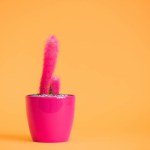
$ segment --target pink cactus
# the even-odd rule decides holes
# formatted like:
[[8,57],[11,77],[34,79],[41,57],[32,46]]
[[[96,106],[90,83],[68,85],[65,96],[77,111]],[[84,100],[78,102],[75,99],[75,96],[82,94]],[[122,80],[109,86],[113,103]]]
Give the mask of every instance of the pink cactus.
[[55,94],[55,95],[59,94],[60,88],[60,79],[56,76],[54,76],[51,81],[50,88],[50,94]]
[[[54,79],[51,83],[51,80],[52,76],[55,69],[57,59],[58,51],[58,43],[56,38],[54,37],[56,36],[51,36],[48,40],[45,47],[44,55],[44,59],[43,70],[40,84],[39,93],[42,94],[49,94],[50,89],[50,85],[52,82],[52,93],[53,95],[53,91],[58,94],[59,90],[58,84],[59,86],[59,80],[55,80],[55,77]],[[56,83],[57,90],[55,90],[55,85]]]

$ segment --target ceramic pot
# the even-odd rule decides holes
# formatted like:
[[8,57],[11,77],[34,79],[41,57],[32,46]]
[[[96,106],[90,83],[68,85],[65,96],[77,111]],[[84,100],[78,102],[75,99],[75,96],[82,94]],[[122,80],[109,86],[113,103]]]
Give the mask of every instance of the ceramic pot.
[[70,135],[72,127],[74,117],[75,103],[75,97],[76,96],[67,94],[61,95],[63,94],[55,95],[43,95],[34,94],[30,95],[26,95],[26,107],[28,122],[30,131],[32,138],[33,141],[40,142],[64,142],[69,140]]

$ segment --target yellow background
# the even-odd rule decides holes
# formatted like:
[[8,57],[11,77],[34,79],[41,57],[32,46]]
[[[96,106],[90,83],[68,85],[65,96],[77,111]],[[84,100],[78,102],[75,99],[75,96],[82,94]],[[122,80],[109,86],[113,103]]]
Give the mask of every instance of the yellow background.
[[[125,1],[113,0],[106,1],[98,0],[38,0],[1,0],[0,3],[0,150],[21,149],[25,150],[28,149],[66,149],[85,149],[128,150],[132,149],[141,150],[150,149],[150,52],[150,2],[141,0],[137,1],[129,0]],[[43,53],[44,44],[47,38],[50,34],[55,34],[58,38],[60,42],[60,51],[55,74],[61,77],[61,93],[71,93],[76,95],[76,110],[75,119],[70,141],[69,143],[53,144],[32,143],[31,141],[26,118],[25,105],[25,95],[38,92],[40,78],[42,69]]]

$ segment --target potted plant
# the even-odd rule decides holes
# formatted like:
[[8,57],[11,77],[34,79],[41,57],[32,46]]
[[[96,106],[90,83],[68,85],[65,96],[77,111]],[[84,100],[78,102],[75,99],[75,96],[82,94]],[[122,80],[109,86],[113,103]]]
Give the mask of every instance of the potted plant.
[[44,54],[44,59],[43,70],[40,84],[39,93],[37,94],[31,94],[26,96],[26,108],[29,127],[31,135],[33,141],[40,142],[61,142],[68,141],[72,127],[74,115],[75,103],[75,96],[71,94],[59,94],[60,86],[60,82],[59,78],[55,76],[53,78],[53,74],[55,67],[58,54],[58,44],[57,39],[53,36],[51,36],[48,40],[45,47]]

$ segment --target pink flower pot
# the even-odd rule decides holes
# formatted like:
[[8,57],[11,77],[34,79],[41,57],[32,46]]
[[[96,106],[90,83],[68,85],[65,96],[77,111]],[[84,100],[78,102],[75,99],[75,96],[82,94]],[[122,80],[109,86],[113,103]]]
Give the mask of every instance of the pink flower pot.
[[26,98],[26,106],[28,122],[30,131],[33,141],[40,142],[61,142],[68,141],[70,134],[73,122],[75,105],[75,96],[73,95],[42,95],[35,94],[31,95],[27,95]]

